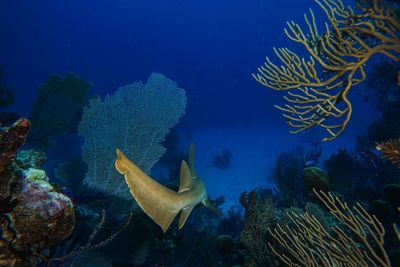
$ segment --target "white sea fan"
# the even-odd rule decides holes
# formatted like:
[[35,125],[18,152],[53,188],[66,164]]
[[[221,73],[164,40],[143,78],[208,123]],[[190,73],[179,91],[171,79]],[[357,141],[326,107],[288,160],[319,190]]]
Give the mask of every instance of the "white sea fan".
[[186,105],[186,96],[184,90],[177,87],[176,83],[167,78],[161,74],[153,73],[145,84],[138,82],[120,88],[111,95],[107,95],[103,101],[99,98],[90,99],[89,105],[83,109],[82,118],[77,131],[85,140],[82,150],[82,157],[88,166],[88,170],[84,179],[84,184],[92,189],[110,195],[132,199],[123,177],[114,168],[115,155],[116,148],[120,148],[129,158],[143,170],[149,172],[152,167],[161,157],[166,150],[161,144],[170,128],[177,124],[180,118],[184,114]]

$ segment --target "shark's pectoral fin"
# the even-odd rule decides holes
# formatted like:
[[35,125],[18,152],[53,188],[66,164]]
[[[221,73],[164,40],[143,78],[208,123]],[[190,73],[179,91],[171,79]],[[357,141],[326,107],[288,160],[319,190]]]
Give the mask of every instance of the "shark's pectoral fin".
[[184,160],[183,160],[181,165],[180,176],[180,184],[178,192],[179,193],[186,191],[192,188],[193,184],[193,178],[191,174],[191,172],[188,166]]
[[188,206],[190,207],[183,208],[181,214],[180,213],[179,224],[179,229],[181,229],[184,225],[186,221],[194,207],[195,206]]
[[212,211],[214,214],[220,217],[223,215],[221,211],[215,207],[214,206],[210,201],[208,198],[206,198],[202,200],[202,204]]
[[163,211],[157,210],[154,212],[148,211],[145,212],[162,228],[162,229],[165,234],[173,220],[176,216],[179,211],[175,211],[167,210]]

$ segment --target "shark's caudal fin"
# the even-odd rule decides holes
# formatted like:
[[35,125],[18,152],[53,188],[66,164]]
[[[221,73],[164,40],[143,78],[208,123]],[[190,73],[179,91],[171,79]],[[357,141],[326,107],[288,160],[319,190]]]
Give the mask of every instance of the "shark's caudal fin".
[[150,217],[166,232],[174,218],[180,210],[175,208],[174,203],[177,199],[177,193],[158,183],[141,170],[133,163],[117,148],[117,158],[115,162],[115,167],[120,173],[125,175],[125,179],[131,193],[144,212]]
[[184,225],[192,210],[193,210],[194,206],[190,206],[188,207],[187,207],[183,209],[182,210],[182,211],[180,215],[179,222],[179,229],[181,229]]

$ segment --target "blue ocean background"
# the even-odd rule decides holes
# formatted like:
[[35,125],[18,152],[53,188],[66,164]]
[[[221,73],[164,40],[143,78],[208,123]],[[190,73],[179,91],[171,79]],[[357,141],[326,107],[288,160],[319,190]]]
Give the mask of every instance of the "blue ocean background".
[[[275,155],[299,145],[308,147],[322,139],[322,132],[315,128],[298,135],[291,135],[280,113],[273,106],[282,102],[282,95],[259,85],[251,76],[267,56],[274,58],[272,47],[293,46],[283,31],[288,19],[301,22],[310,5],[315,9],[317,21],[325,19],[311,1],[282,0],[278,1],[255,0],[249,1],[241,0],[203,1],[185,0],[159,1],[97,0],[39,1],[1,0],[0,5],[0,64],[4,72],[4,83],[15,91],[15,102],[9,109],[26,116],[36,95],[37,88],[46,82],[47,77],[54,74],[74,73],[94,84],[88,94],[102,96],[114,92],[118,87],[137,81],[145,81],[152,72],[162,73],[186,90],[188,102],[186,113],[177,128],[182,136],[191,136],[190,140],[182,143],[182,151],[190,141],[196,144],[199,164],[212,195],[235,191],[233,195],[226,197],[234,201],[243,189],[272,186],[267,179],[269,170],[275,163]],[[352,147],[357,134],[363,131],[375,115],[374,106],[363,101],[360,86],[351,93],[354,109],[353,117],[344,134],[334,142],[322,144],[324,155],[328,155],[340,147]],[[211,158],[224,148],[232,151],[232,163],[236,172],[220,172],[209,166]],[[234,188],[223,189],[225,184],[235,184]],[[299,53],[305,52],[297,45]]]
[[[274,105],[285,105],[284,94],[261,85],[252,76],[268,57],[277,65],[282,65],[273,48],[289,47],[300,57],[310,58],[305,48],[288,38],[283,30],[291,20],[308,30],[304,15],[313,10],[320,33],[324,32],[327,19],[318,1],[324,6],[334,5],[341,0],[37,0],[0,0],[0,182],[0,266],[7,260],[4,251],[22,262],[37,266],[198,267],[282,266],[280,253],[294,253],[272,233],[288,231],[283,238],[300,237],[304,225],[316,233],[330,233],[323,238],[335,255],[348,253],[348,258],[337,257],[339,263],[353,256],[367,257],[370,264],[376,255],[400,267],[400,223],[399,146],[400,82],[399,47],[395,43],[381,49],[390,57],[375,55],[365,60],[366,80],[350,89],[348,97],[352,105],[351,118],[343,133],[330,142],[320,141],[328,135],[320,123],[331,122],[332,114],[324,113],[325,103],[314,109],[320,124],[293,135],[281,112]],[[399,27],[400,1],[342,0],[365,16],[348,18],[337,24],[345,28],[339,38],[336,34],[329,41],[347,44],[345,53],[337,60],[326,51],[317,51],[324,60],[347,68],[366,54],[364,42],[372,47],[383,42],[379,34],[386,35],[385,40],[400,40],[399,33],[392,30]],[[171,111],[171,118],[152,113],[156,108],[149,108],[143,117],[131,104],[137,99],[153,99],[146,86],[137,84],[124,91],[121,87],[138,82],[146,83],[154,78],[151,89],[176,90],[170,105],[159,109]],[[369,36],[363,27],[380,19],[371,15],[374,3],[393,3],[392,21],[379,22],[384,26]],[[135,193],[128,172],[119,168],[124,160],[120,151],[114,152],[117,147],[150,177],[136,170],[137,177],[152,185]],[[350,219],[332,215],[332,203],[359,204]],[[321,81],[338,74],[340,83],[354,73],[319,68]],[[167,203],[163,197],[182,200],[186,190],[198,197],[184,207]],[[186,104],[185,113],[161,143],[167,149],[162,158],[158,144],[169,128],[182,113],[169,109],[173,104],[181,112]],[[338,94],[332,105],[341,108],[347,105],[345,94]],[[326,35],[318,35],[322,39],[306,38],[311,46],[324,45]],[[313,247],[318,242],[299,242],[311,246],[312,255],[327,255]],[[349,236],[335,241],[336,226]],[[122,122],[131,119],[141,125],[126,128]],[[119,95],[107,103],[99,101],[118,91]],[[195,165],[191,162],[190,144],[195,146]],[[357,235],[359,231],[369,231],[367,241]],[[346,25],[359,26],[352,37]],[[358,220],[360,227],[349,227],[351,220]],[[135,140],[149,141],[138,149]],[[379,232],[380,241],[369,235],[373,231]],[[364,64],[357,66],[356,76],[362,73]],[[205,187],[192,181],[199,176]],[[323,190],[332,192],[336,198],[322,194]],[[350,215],[345,204],[338,208]],[[291,215],[304,222],[296,225]],[[329,92],[341,93],[338,86]],[[377,215],[368,221],[368,212]],[[104,118],[99,110],[110,112]],[[189,169],[181,160],[188,160]],[[152,183],[151,178],[162,184]]]

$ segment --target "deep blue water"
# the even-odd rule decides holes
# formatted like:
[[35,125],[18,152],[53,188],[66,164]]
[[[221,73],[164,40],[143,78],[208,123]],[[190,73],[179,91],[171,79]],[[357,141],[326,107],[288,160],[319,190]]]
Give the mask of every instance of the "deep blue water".
[[[64,74],[72,72],[93,83],[90,95],[104,95],[114,92],[118,87],[137,81],[145,82],[152,72],[161,72],[186,90],[188,102],[185,115],[178,126],[185,133],[200,129],[225,128],[265,128],[269,132],[266,143],[279,141],[283,150],[270,153],[282,152],[295,143],[308,145],[321,139],[324,133],[318,129],[312,129],[297,136],[291,135],[280,113],[272,105],[282,103],[282,95],[258,84],[251,76],[268,56],[278,62],[271,48],[290,46],[302,56],[307,56],[301,46],[290,41],[283,32],[288,19],[304,24],[303,14],[312,6],[321,27],[325,17],[312,1],[280,0],[229,0],[215,1],[173,0],[169,1],[153,0],[142,1],[122,0],[109,1],[103,0],[64,0],[60,1],[46,0],[29,1],[17,0],[0,0],[0,65],[4,73],[4,84],[15,91],[15,102],[8,110],[16,111],[24,117],[28,114],[38,87],[45,84],[51,74]],[[350,96],[354,107],[351,122],[344,133],[334,142],[324,145],[324,151],[327,156],[341,146],[352,148],[356,135],[365,130],[375,114],[373,105],[363,102],[359,96],[363,86],[353,89]],[[251,138],[244,135],[238,138],[238,142],[249,142]],[[75,149],[79,152],[80,142]],[[247,159],[257,162],[256,158]]]
[[287,46],[290,42],[282,32],[287,20],[293,19],[300,22],[312,1],[279,0],[275,1],[255,0],[251,1],[241,0],[206,1],[183,0],[162,1],[94,0],[81,1],[77,0],[62,1],[42,0],[34,1],[12,0],[1,0],[0,5],[0,65],[4,69],[5,83],[14,89],[17,97],[14,109],[26,114],[35,95],[36,90],[53,73],[62,74],[73,72],[94,84],[90,93],[94,95],[111,93],[120,86],[140,80],[145,81],[152,71],[161,72],[187,91],[188,99],[187,114],[182,122],[193,126],[231,126],[284,124],[279,112],[274,110],[273,104],[281,100],[281,95],[265,89],[254,81],[251,76],[267,55],[273,56],[272,47]]
[[[185,133],[200,129],[258,127],[267,129],[268,135],[266,143],[280,141],[282,150],[269,153],[280,153],[297,142],[309,144],[322,138],[320,129],[313,129],[297,136],[291,135],[280,112],[272,106],[282,102],[282,95],[258,84],[251,76],[268,56],[278,62],[271,48],[289,46],[305,56],[301,46],[294,44],[285,35],[283,31],[289,19],[303,24],[303,14],[312,6],[318,22],[324,21],[325,17],[312,1],[280,0],[229,0],[215,1],[173,0],[169,1],[155,0],[138,1],[126,0],[109,1],[105,0],[64,0],[60,1],[46,0],[29,1],[17,0],[0,0],[0,66],[3,70],[4,84],[15,91],[15,102],[8,110],[16,111],[24,117],[28,114],[38,87],[45,84],[51,74],[64,74],[72,72],[93,83],[90,95],[104,95],[114,92],[118,87],[137,81],[145,82],[152,72],[161,72],[186,90],[188,104],[185,115],[178,126]],[[373,106],[362,102],[357,92],[363,89],[355,88],[351,95],[354,107],[352,119],[344,134],[334,142],[325,145],[326,156],[342,145],[350,147],[355,138],[371,121],[374,110]],[[244,135],[238,138],[238,142],[249,142],[251,138]],[[62,156],[56,153],[49,158]],[[80,142],[75,149],[80,151]],[[247,160],[258,161],[253,158]]]
[[[304,26],[304,14],[312,7],[322,32],[325,16],[312,0],[76,0],[0,0],[0,67],[4,73],[2,84],[14,91],[15,99],[12,105],[0,111],[15,111],[21,116],[28,116],[39,87],[46,84],[49,75],[73,73],[94,84],[89,92],[90,96],[111,94],[121,86],[138,81],[146,82],[152,72],[160,72],[186,90],[187,102],[186,112],[177,126],[179,137],[169,139],[176,154],[166,154],[152,170],[151,176],[162,183],[178,181],[179,167],[174,169],[171,162],[180,162],[190,143],[196,143],[196,169],[206,185],[210,198],[225,197],[225,202],[221,207],[226,217],[228,208],[239,206],[239,194],[256,188],[273,189],[273,197],[280,201],[291,194],[302,200],[309,200],[298,187],[306,166],[306,152],[325,136],[325,132],[315,127],[298,135],[291,135],[281,113],[274,105],[283,103],[283,94],[261,86],[251,76],[268,56],[279,66],[279,62],[273,51],[273,47],[290,47],[300,56],[309,57],[300,45],[293,43],[284,33],[286,22],[292,20]],[[382,198],[383,184],[399,180],[389,162],[379,157],[374,145],[376,140],[371,137],[366,150],[353,151],[357,139],[380,114],[372,101],[366,101],[371,95],[366,94],[366,83],[351,89],[349,97],[353,105],[352,117],[344,133],[331,143],[322,143],[322,154],[315,156],[315,167],[328,168],[321,163],[343,147],[350,151],[346,160],[334,158],[330,171],[335,175],[344,174],[331,191],[361,193],[349,201],[362,199],[369,209],[371,201]],[[121,234],[121,247],[106,247],[107,253],[88,255],[101,261],[111,255],[117,260],[120,254],[129,258],[134,250],[150,250],[159,241],[167,251],[151,253],[177,256],[175,262],[191,262],[181,255],[194,255],[201,258],[208,252],[198,253],[197,246],[204,236],[196,227],[215,223],[213,217],[204,217],[205,212],[196,208],[181,237],[162,235],[148,225],[149,217],[138,218],[139,223],[130,224],[127,234]],[[74,133],[57,139],[57,145],[46,150],[47,160],[43,167],[51,179],[59,179],[54,168],[80,154],[84,140]],[[81,207],[91,212],[90,199],[98,197],[100,207],[105,201],[82,185],[86,164],[77,159],[72,168],[79,175],[63,178],[65,187],[76,200],[75,210]],[[76,222],[85,234],[91,235],[87,229],[94,228],[93,218],[100,218],[95,208],[92,213],[85,214]],[[294,193],[275,186],[271,176],[278,180],[286,175],[296,180]],[[236,219],[240,224],[235,226],[237,242],[244,223],[241,206]],[[213,164],[222,151],[229,155],[226,165]],[[198,246],[204,250],[215,247],[213,237]],[[368,78],[374,64],[382,59],[376,56],[366,68]],[[299,205],[293,197],[293,203],[279,203],[282,217],[283,208]],[[389,118],[389,129],[396,126],[396,115]],[[372,129],[385,136],[386,125],[378,124],[382,128]],[[396,93],[392,101],[384,95],[382,103],[396,103]],[[120,225],[120,214],[116,213],[112,223]],[[283,158],[283,164],[279,166],[279,157],[285,152],[292,153]],[[293,153],[299,145],[306,149],[299,154]],[[370,162],[363,161],[364,151],[368,153]],[[359,189],[354,181],[364,179]],[[185,264],[175,266],[211,266]],[[165,266],[162,259],[155,266]],[[388,224],[391,230],[396,217]],[[140,264],[115,266],[149,266]],[[373,85],[380,89],[380,80]],[[320,174],[325,179],[325,170],[321,170]],[[209,231],[214,235],[226,233]],[[290,155],[298,161],[290,162]],[[85,264],[97,266],[89,260]],[[187,243],[178,238],[189,239]],[[118,201],[118,194],[112,195]],[[178,230],[176,226],[169,233]],[[167,247],[172,242],[175,247]],[[64,245],[67,252],[69,244]],[[295,168],[295,174],[289,172]],[[354,4],[353,0],[345,2]]]

